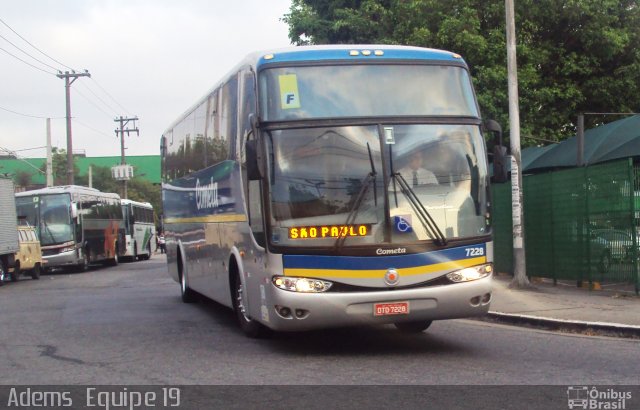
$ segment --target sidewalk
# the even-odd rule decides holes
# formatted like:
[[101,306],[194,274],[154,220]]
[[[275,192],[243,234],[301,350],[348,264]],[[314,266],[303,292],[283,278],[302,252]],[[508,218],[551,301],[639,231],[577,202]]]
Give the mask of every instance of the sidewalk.
[[619,286],[602,290],[590,290],[583,288],[577,288],[575,282],[560,282],[554,286],[552,280],[539,280],[532,283],[535,288],[522,290],[509,288],[512,279],[511,275],[494,275],[493,294],[489,317],[497,321],[559,329],[567,329],[581,331],[602,331],[606,333],[617,333],[640,338],[640,299],[633,291],[633,287]]

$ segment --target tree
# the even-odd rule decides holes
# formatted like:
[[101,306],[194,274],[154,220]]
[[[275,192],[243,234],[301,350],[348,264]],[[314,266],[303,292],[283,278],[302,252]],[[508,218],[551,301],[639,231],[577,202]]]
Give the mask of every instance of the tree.
[[[128,181],[128,198],[135,201],[151,203],[157,215],[162,213],[161,190],[159,185],[155,185],[148,181],[140,177],[135,177]],[[110,167],[105,167],[92,165],[92,186],[97,189],[103,192],[107,192],[120,193],[122,189],[122,183],[113,179]],[[79,184],[88,186],[88,177],[84,175],[76,178]]]
[[[53,147],[52,150],[52,170],[54,182],[54,185],[67,185],[67,169],[68,171],[66,150]],[[79,169],[76,162],[76,158],[74,157],[73,167],[74,169],[74,176],[78,177],[79,173]],[[43,164],[40,169],[44,172],[46,171],[46,164]],[[82,185],[77,180],[76,184]]]
[[27,188],[31,185],[32,179],[32,173],[31,173],[27,171],[17,171],[14,177],[14,182],[18,187]]
[[[631,112],[640,110],[640,49],[636,46],[640,41],[640,0],[517,0],[516,5],[516,22],[518,37],[518,72],[523,145],[534,145],[540,139],[558,141],[574,134],[577,114],[581,112]],[[446,49],[462,54],[470,67],[483,117],[495,119],[508,126],[508,113],[504,0],[293,0],[290,12],[282,18],[289,26],[289,36],[293,44],[365,43],[398,44]],[[585,120],[588,128],[611,120],[604,117],[589,116]]]

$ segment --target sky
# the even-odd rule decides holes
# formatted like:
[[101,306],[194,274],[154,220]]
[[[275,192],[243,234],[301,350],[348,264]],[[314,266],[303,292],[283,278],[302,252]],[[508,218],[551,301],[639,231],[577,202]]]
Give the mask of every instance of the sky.
[[117,127],[116,117],[137,118],[138,135],[125,136],[126,155],[158,155],[160,135],[174,120],[208,91],[246,55],[254,51],[290,46],[288,27],[281,19],[289,11],[291,0],[98,0],[0,0],[0,150],[8,149],[25,158],[46,157],[46,118],[51,118],[52,146],[66,150],[65,99],[65,81],[56,76],[57,71],[89,72],[91,77],[79,77],[71,84],[71,104],[73,152],[83,150],[88,157],[120,155],[120,140],[114,131]]

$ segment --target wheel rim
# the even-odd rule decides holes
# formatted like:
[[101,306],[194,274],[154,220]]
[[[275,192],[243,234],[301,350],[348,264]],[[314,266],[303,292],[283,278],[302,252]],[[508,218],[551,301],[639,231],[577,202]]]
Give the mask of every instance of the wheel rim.
[[181,291],[183,295],[186,293],[187,286],[186,283],[186,278],[184,273],[182,273],[181,276],[181,282],[180,280],[181,287]]
[[236,290],[236,307],[240,317],[242,317],[246,322],[250,322],[251,320],[246,314],[246,310],[244,306],[243,295],[243,288],[242,283],[241,283],[238,278],[238,284]]

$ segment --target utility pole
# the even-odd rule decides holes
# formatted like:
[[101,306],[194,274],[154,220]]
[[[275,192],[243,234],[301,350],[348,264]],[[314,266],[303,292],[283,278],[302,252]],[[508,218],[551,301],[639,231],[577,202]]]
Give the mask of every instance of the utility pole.
[[84,73],[79,73],[66,71],[65,73],[59,72],[58,77],[65,80],[66,102],[66,122],[67,144],[67,185],[74,185],[73,153],[72,148],[72,136],[71,115],[70,92],[70,85],[79,77],[90,77],[90,74],[86,69]]
[[518,287],[526,287],[530,286],[526,271],[526,266],[524,240],[524,219],[521,166],[520,129],[518,94],[516,46],[514,0],[505,0],[508,76],[509,118],[511,157],[512,207],[514,279],[511,286]]
[[[119,135],[121,139],[121,164],[122,166],[126,165],[125,154],[125,143],[124,134],[130,135],[128,133],[134,132],[139,136],[139,130],[134,123],[139,119],[137,117],[129,118],[125,118],[121,116],[113,121],[119,123],[119,129],[115,130],[117,136]],[[127,185],[127,177],[123,181],[123,198],[126,199],[128,198]],[[133,128],[124,128],[133,120]]]
[[46,122],[46,145],[47,143],[46,152],[46,186],[49,187],[53,186],[52,159],[51,134],[51,119],[47,117]]

